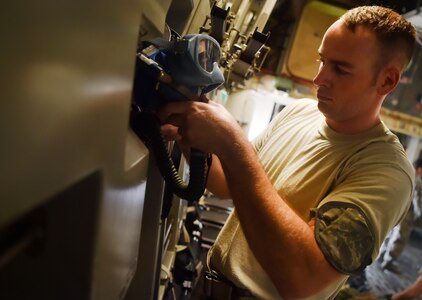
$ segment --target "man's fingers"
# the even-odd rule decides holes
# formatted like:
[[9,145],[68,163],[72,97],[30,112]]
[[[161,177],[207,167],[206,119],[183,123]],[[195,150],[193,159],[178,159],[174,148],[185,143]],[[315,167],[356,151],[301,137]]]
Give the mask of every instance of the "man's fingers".
[[167,117],[168,118],[164,121],[166,124],[170,124],[177,127],[181,127],[184,126],[185,122],[185,115],[179,114],[172,114]]
[[163,137],[168,141],[176,141],[181,139],[181,137],[178,131],[179,130],[178,127],[176,127],[170,124],[165,124],[161,126],[161,132]]
[[184,114],[191,108],[192,102],[193,101],[184,101],[180,102],[171,102],[162,107],[157,114],[161,121],[163,122],[167,122],[167,120],[171,115],[176,114]]

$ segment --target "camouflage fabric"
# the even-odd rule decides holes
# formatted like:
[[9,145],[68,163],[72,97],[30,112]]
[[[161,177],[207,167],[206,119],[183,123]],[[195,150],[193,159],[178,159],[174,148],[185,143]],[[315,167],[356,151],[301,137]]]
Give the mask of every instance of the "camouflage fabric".
[[327,260],[332,264],[332,266],[340,272],[347,274],[357,274],[365,268],[372,261],[371,257],[374,247],[374,235],[369,223],[361,210],[353,204],[337,202],[329,202],[313,212],[315,217],[315,236],[318,244]]

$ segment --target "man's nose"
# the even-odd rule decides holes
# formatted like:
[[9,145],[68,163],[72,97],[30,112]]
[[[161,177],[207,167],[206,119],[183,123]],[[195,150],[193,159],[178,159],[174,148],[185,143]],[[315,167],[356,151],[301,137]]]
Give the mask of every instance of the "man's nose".
[[313,80],[313,83],[317,86],[328,86],[329,84],[329,77],[325,68],[323,67],[325,66],[320,66],[320,67],[316,75]]

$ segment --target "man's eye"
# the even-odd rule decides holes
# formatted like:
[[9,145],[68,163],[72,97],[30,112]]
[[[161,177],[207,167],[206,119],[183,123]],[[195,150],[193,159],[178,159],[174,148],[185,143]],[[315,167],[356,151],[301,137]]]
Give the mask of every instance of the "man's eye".
[[349,73],[338,66],[335,66],[334,68],[335,72],[339,75],[345,75]]

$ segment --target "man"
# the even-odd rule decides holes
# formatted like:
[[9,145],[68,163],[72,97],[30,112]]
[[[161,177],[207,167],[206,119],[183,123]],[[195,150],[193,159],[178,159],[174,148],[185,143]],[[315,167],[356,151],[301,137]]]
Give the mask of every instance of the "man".
[[399,222],[409,206],[413,183],[413,170],[397,137],[390,132],[380,120],[379,111],[384,98],[398,83],[401,72],[409,62],[415,41],[415,28],[399,15],[388,9],[374,6],[352,9],[332,25],[325,34],[319,49],[321,63],[319,71],[314,80],[318,100],[299,100],[283,110],[251,145],[234,119],[222,106],[212,102],[206,103],[196,102],[170,103],[159,114],[164,123],[162,130],[166,137],[214,155],[207,188],[218,196],[233,199],[235,210],[229,218],[209,254],[209,268],[240,289],[246,289],[257,298],[270,299],[312,298],[317,299],[333,298],[350,273],[357,273],[376,258],[380,246],[388,231]]
[[420,211],[422,207],[421,203],[422,199],[421,195],[422,191],[422,182],[421,178],[422,174],[422,159],[419,159],[414,162],[415,174],[416,172],[415,181],[415,187],[413,193],[412,202],[410,207],[403,220],[396,226],[392,230],[382,245],[379,258],[381,267],[397,274],[401,274],[401,271],[395,262],[403,251],[409,239],[414,223],[421,215]]

